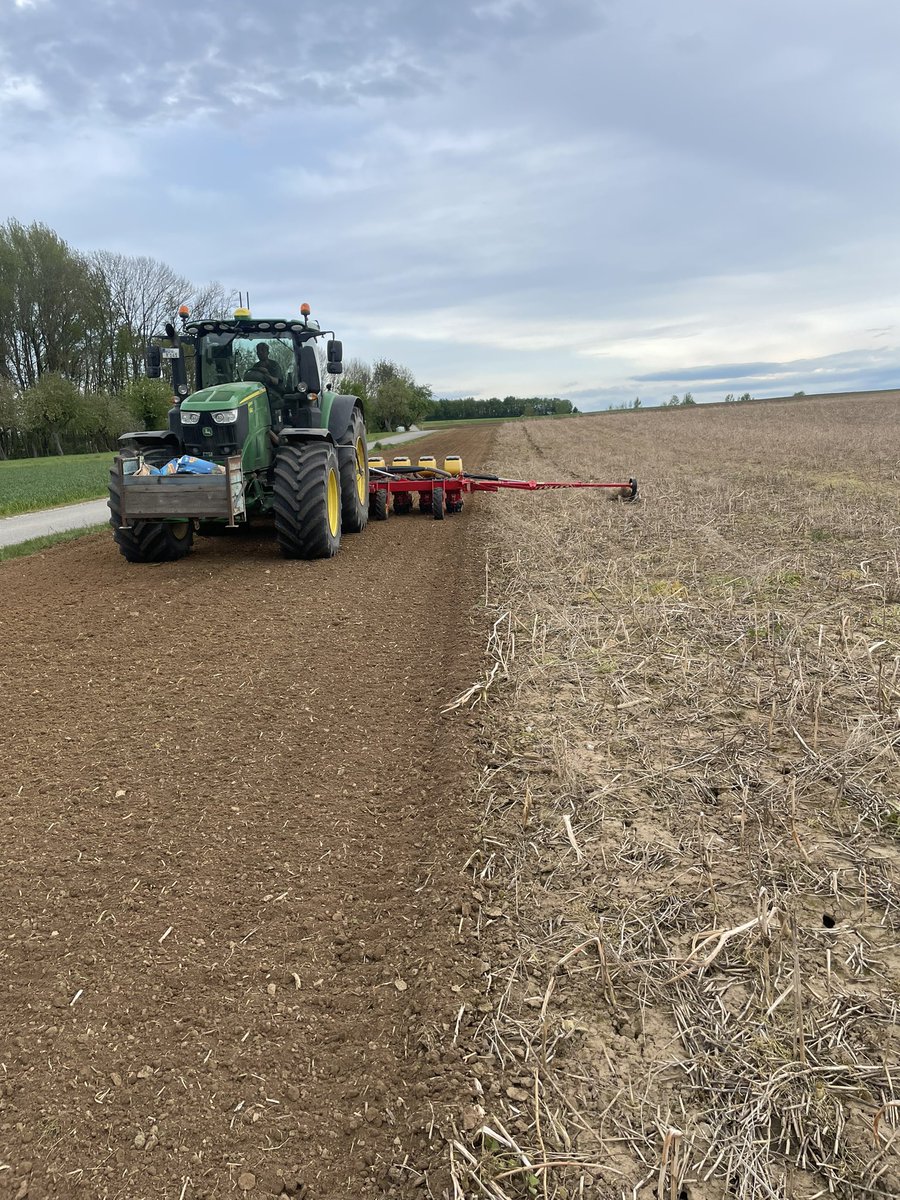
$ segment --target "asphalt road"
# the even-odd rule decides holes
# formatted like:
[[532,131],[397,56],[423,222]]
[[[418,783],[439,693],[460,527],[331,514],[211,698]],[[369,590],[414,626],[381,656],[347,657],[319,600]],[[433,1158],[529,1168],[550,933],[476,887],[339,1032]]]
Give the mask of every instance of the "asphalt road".
[[107,502],[104,498],[0,519],[0,547],[15,545],[35,538],[85,527],[105,522],[110,518]]

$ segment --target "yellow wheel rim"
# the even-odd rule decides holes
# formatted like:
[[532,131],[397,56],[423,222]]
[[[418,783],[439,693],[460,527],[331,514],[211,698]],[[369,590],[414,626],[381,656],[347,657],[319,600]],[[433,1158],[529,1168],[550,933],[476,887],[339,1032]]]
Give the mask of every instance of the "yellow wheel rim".
[[356,484],[358,496],[360,503],[364,504],[366,500],[366,454],[363,440],[361,437],[357,439],[355,448],[356,456]]
[[338,532],[340,515],[340,495],[337,474],[335,470],[331,468],[328,475],[327,484],[327,517],[330,531],[332,536],[336,536]]
[[182,540],[187,537],[189,529],[189,523],[185,521],[172,524],[171,529],[173,536],[180,540]]

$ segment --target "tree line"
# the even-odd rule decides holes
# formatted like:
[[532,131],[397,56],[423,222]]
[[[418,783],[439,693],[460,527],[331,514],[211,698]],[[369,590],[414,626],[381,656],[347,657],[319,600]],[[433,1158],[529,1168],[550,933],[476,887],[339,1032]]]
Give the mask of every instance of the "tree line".
[[141,378],[146,344],[183,302],[209,315],[224,316],[232,309],[234,296],[217,281],[198,287],[159,260],[106,251],[83,253],[74,249],[46,225],[9,220],[0,226],[0,458],[111,449],[120,433],[146,417],[148,402],[155,413],[163,402],[160,388]]
[[442,399],[435,401],[430,419],[438,421],[480,418],[519,417],[577,414],[578,410],[569,400],[547,397],[524,397],[507,396],[502,399],[496,397],[480,400],[471,397],[459,399]]
[[[651,408],[684,408],[697,406],[697,402],[689,390],[680,397],[677,393],[672,394],[669,400],[663,403],[649,406]],[[632,411],[641,409],[645,407],[639,397],[635,397],[633,402],[624,402],[608,406],[607,411]],[[748,391],[737,397],[731,392],[724,397],[724,403],[737,403],[753,401],[753,397]],[[796,392],[794,396],[804,396],[804,392]]]

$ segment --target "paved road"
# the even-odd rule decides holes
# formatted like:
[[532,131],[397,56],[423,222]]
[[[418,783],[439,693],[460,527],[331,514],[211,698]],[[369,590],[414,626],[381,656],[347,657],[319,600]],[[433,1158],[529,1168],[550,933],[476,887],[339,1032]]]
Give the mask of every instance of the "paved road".
[[13,516],[0,519],[0,547],[15,545],[28,540],[52,534],[86,527],[105,522],[109,519],[108,501],[104,498],[96,500]]
[[[106,498],[23,514],[0,519],[0,547],[16,545],[31,539],[107,522],[109,515]],[[380,445],[394,444],[422,437],[423,431],[412,431],[378,439]]]

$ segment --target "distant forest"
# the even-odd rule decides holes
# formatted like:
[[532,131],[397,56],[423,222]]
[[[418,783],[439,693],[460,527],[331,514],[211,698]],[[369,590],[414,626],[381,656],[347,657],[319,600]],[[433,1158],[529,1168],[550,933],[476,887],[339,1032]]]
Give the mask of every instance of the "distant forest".
[[494,398],[479,400],[472,398],[435,400],[429,419],[437,421],[479,418],[525,417],[534,416],[563,415],[577,413],[578,409],[568,400],[544,397],[531,397],[525,398],[508,396],[502,399]]

